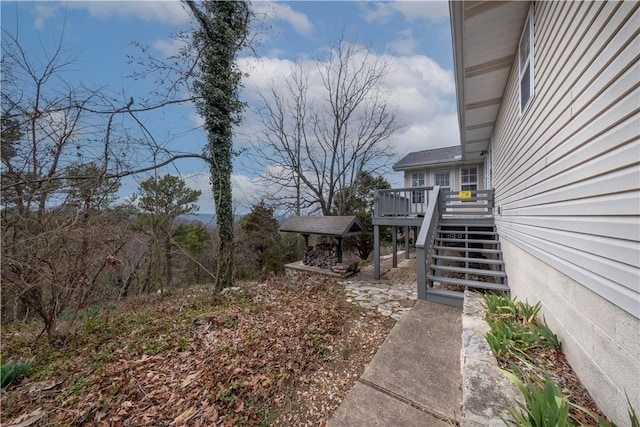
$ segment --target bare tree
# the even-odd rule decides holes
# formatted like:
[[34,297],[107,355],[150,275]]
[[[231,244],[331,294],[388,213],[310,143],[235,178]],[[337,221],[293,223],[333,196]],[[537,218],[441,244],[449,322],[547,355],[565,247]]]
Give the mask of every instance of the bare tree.
[[[348,189],[353,187],[361,172],[373,173],[386,165],[394,154],[388,143],[389,138],[400,128],[395,110],[386,100],[381,87],[382,81],[388,71],[388,65],[383,58],[375,55],[367,48],[340,40],[325,60],[315,60],[315,69],[306,70],[300,62],[281,86],[274,83],[267,92],[261,94],[264,105],[262,120],[264,131],[259,141],[258,150],[265,166],[263,177],[271,186],[273,199],[281,199],[281,205],[299,215],[303,210],[309,212],[319,211],[327,216],[337,207],[337,214],[342,215],[341,207],[346,205],[336,198],[349,197]],[[321,97],[312,91],[312,73],[320,79]]]
[[[2,302],[5,309],[8,303],[20,302],[42,318],[47,333],[52,336],[57,334],[58,316],[63,309],[80,307],[90,299],[109,268],[107,258],[119,252],[128,238],[121,219],[113,220],[115,216],[109,205],[119,187],[119,177],[156,167],[157,163],[146,165],[135,156],[139,142],[154,140],[138,116],[151,108],[133,109],[134,100],[126,96],[117,101],[104,88],[92,89],[65,79],[65,71],[73,62],[63,48],[62,38],[52,53],[44,58],[33,57],[21,45],[16,37],[3,30],[1,103],[2,111],[2,190]],[[153,156],[162,164],[177,157],[168,152],[159,153],[162,144],[151,144],[155,152],[168,157]]]

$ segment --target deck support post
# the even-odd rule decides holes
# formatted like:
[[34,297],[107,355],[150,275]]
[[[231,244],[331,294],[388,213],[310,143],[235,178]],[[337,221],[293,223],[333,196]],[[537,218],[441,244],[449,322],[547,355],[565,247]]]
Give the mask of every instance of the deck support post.
[[405,226],[404,228],[405,244],[405,259],[409,259],[410,258],[409,253],[410,249],[409,236],[409,226]]
[[392,248],[393,252],[392,257],[392,264],[393,268],[397,268],[398,261],[397,252],[398,248],[397,241],[397,227],[393,225],[392,230]]
[[374,279],[379,280],[380,278],[380,234],[379,225],[374,225]]
[[338,263],[342,263],[343,259],[343,240],[341,237],[337,237],[337,244],[336,253],[337,261]]

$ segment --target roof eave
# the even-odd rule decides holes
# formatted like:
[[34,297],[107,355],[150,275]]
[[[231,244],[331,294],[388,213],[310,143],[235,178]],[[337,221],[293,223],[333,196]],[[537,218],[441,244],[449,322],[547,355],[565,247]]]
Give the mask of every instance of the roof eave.
[[447,159],[443,160],[427,162],[419,162],[408,164],[398,167],[394,166],[393,169],[395,171],[403,171],[415,169],[424,167],[453,165],[458,164],[464,162],[460,159]]
[[460,88],[464,88],[464,70],[463,47],[463,34],[464,28],[463,5],[463,1],[450,1],[449,4],[451,25],[452,41],[454,61],[454,68],[456,96],[458,115],[462,159],[465,159],[466,147],[464,117],[464,91]]
[[480,160],[483,152],[489,146],[495,124],[502,106],[505,89],[511,72],[516,63],[519,40],[531,2],[527,1],[489,1],[469,2],[450,0],[449,4],[456,89],[456,95],[462,156],[463,160]]

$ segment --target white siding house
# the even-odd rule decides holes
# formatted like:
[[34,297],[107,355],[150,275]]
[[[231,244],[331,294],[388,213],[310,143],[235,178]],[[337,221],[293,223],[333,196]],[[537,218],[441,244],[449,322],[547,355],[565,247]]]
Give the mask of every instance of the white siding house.
[[404,171],[404,187],[440,186],[451,191],[470,190],[485,190],[485,181],[482,161],[463,161],[461,154],[461,146],[454,146],[409,153],[393,166],[393,171]]
[[484,179],[495,192],[495,221],[500,237],[512,294],[520,299],[542,303],[545,319],[562,338],[566,357],[603,411],[619,425],[629,425],[625,392],[638,412],[640,406],[640,3],[633,1],[611,2],[454,2],[450,3],[463,161],[484,161]]

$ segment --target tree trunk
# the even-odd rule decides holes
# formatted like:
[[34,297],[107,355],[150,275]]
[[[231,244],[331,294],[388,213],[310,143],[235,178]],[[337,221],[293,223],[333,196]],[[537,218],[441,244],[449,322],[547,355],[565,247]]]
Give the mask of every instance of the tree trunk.
[[219,242],[219,255],[216,282],[216,291],[220,291],[232,285],[233,281],[234,247],[234,226],[232,202],[231,172],[232,168],[230,159],[231,155],[230,150],[231,146],[229,145],[227,150],[223,147],[219,146],[211,148],[218,154],[223,161],[216,164],[216,171],[212,170],[212,182],[214,197],[216,204],[216,218],[218,230]]
[[192,0],[186,0],[186,4],[198,23],[196,34],[202,54],[200,65],[200,75],[194,86],[201,98],[196,104],[199,112],[205,120],[205,126],[208,136],[207,156],[210,163],[211,181],[215,205],[219,239],[219,256],[215,290],[219,291],[231,285],[233,280],[234,247],[234,223],[232,201],[232,185],[231,180],[233,148],[233,127],[241,122],[244,104],[239,98],[242,74],[236,63],[236,56],[248,43],[249,20],[251,15],[249,2],[245,1],[228,2],[222,1],[196,2]]
[[165,238],[165,246],[166,268],[166,286],[168,290],[171,287],[173,279],[172,253],[172,247],[170,237]]

